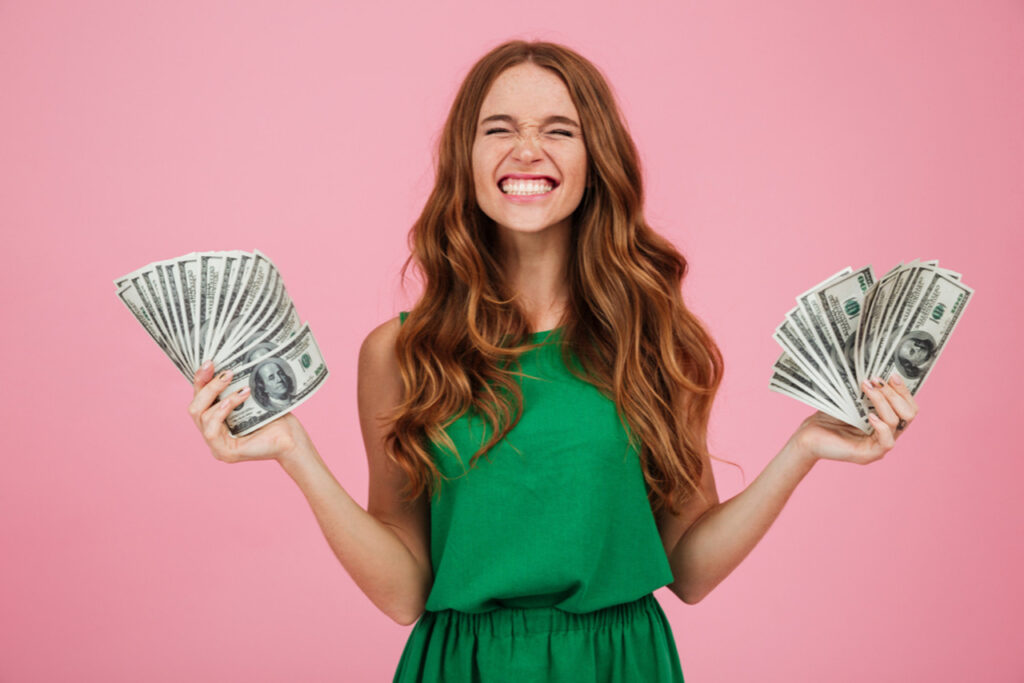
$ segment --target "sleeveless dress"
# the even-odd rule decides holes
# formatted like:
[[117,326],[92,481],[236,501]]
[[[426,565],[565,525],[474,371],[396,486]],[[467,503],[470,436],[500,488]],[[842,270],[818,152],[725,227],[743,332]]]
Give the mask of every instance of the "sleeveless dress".
[[532,334],[532,342],[544,344],[520,356],[523,411],[518,425],[471,469],[468,461],[490,434],[484,419],[467,413],[446,428],[456,450],[432,442],[430,449],[438,467],[447,477],[431,499],[431,553],[434,581],[422,615],[411,630],[392,683],[588,683],[682,683],[683,677],[671,627],[652,591],[674,580],[648,500],[638,454],[631,447],[613,402],[570,373],[561,358],[561,328]]

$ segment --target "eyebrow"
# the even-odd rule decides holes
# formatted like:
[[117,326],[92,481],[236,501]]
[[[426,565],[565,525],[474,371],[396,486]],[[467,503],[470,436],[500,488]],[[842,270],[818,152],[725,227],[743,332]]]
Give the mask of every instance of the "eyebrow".
[[[558,115],[552,115],[547,117],[542,121],[542,125],[548,125],[552,123],[558,123],[575,127],[580,128],[579,124],[570,118]],[[480,123],[481,126],[493,121],[503,121],[511,124],[515,124],[515,119],[511,116],[504,114],[496,114],[483,119]]]

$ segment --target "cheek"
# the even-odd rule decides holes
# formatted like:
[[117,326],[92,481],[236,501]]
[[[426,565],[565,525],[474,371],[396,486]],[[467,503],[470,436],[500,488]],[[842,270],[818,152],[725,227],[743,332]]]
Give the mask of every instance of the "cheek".
[[493,165],[490,161],[489,157],[485,153],[474,150],[471,160],[472,173],[474,184],[474,188],[477,194],[487,190],[493,183],[491,179],[493,169]]
[[588,170],[587,155],[583,152],[577,152],[569,162],[569,166],[572,170],[574,180],[582,187],[586,182]]
[[577,192],[581,197],[585,190],[587,180],[588,170],[585,164],[574,172],[574,184]]

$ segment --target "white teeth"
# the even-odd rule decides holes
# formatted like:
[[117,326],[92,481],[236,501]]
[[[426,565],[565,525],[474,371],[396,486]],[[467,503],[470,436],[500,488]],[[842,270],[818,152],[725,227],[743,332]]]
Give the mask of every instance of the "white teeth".
[[507,194],[514,195],[531,195],[547,193],[553,189],[553,184],[546,180],[526,180],[508,179],[501,184],[500,189]]

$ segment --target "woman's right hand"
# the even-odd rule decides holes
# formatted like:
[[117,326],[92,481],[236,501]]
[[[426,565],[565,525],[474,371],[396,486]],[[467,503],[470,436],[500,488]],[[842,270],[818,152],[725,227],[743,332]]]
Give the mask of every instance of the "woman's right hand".
[[232,463],[250,460],[276,459],[283,465],[285,461],[297,458],[303,451],[312,450],[312,445],[301,423],[290,413],[285,414],[251,433],[237,438],[231,434],[225,423],[228,414],[249,397],[249,390],[246,386],[214,404],[216,397],[229,385],[232,375],[229,370],[215,376],[212,362],[206,361],[194,375],[194,395],[188,409],[189,413],[215,458],[224,462]]

